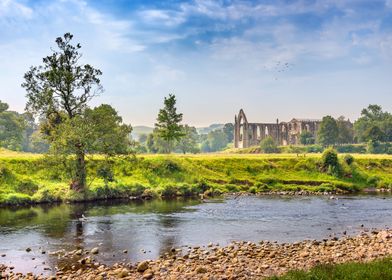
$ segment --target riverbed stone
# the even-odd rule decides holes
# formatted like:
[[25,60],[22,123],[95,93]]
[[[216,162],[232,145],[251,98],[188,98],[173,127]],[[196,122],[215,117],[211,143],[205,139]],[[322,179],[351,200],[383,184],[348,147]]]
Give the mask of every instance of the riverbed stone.
[[99,253],[99,249],[100,248],[96,247],[92,249],[91,250],[91,254],[98,254]]
[[137,271],[139,272],[143,272],[147,270],[149,266],[149,262],[147,261],[142,261],[144,262],[140,262],[137,267]]

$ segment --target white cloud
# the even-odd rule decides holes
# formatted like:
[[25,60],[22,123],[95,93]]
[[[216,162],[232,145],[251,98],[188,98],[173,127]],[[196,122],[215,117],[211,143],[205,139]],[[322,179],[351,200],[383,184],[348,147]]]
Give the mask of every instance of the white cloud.
[[157,25],[163,25],[169,27],[174,27],[179,25],[185,22],[186,19],[183,13],[174,11],[165,10],[149,9],[145,9],[147,10],[143,10],[138,13],[142,21],[148,24]]
[[392,0],[386,0],[385,2],[385,6],[389,8],[392,8]]
[[8,17],[13,18],[20,17],[28,19],[31,18],[31,17],[33,13],[32,9],[14,0],[0,0],[0,17]]

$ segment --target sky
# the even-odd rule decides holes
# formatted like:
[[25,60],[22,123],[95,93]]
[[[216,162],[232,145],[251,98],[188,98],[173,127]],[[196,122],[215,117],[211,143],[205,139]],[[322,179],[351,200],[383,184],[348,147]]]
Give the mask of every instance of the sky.
[[392,111],[392,0],[253,0],[195,0],[189,1],[119,0],[85,1],[69,0],[0,0],[0,100],[9,104],[11,109],[22,112],[26,102],[24,89],[20,85],[23,81],[23,74],[33,65],[41,65],[43,57],[49,55],[55,46],[55,38],[69,32],[73,34],[75,43],[81,42],[83,55],[81,63],[88,63],[103,71],[102,84],[105,90],[91,105],[106,103],[115,107],[126,123],[153,126],[164,97],[171,93],[176,94],[178,111],[184,114],[183,122],[196,126],[204,126],[214,123],[232,122],[239,110],[243,107],[249,122],[262,122],[287,121],[293,118],[321,118],[326,115],[337,117],[343,115],[353,120],[359,117],[361,109],[370,104],[378,104],[388,111]]

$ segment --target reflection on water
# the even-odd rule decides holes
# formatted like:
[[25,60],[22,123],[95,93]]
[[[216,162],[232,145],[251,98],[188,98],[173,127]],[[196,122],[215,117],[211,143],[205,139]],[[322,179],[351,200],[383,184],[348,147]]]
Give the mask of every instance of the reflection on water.
[[[100,247],[100,253],[95,259],[108,264],[121,261],[133,262],[144,259],[153,259],[173,248],[188,245],[205,245],[212,242],[224,245],[234,240],[275,240],[281,242],[288,242],[306,239],[322,239],[333,233],[339,234],[343,232],[356,233],[362,226],[382,228],[392,225],[392,196],[348,196],[333,200],[323,197],[245,197],[211,200],[206,203],[190,200],[120,202],[87,204],[62,204],[55,206],[47,206],[11,209],[0,209],[0,255],[7,254],[0,258],[0,263],[16,266],[16,271],[29,272],[27,271],[42,272],[44,268],[53,268],[63,265],[59,259],[47,253],[61,250],[88,249]],[[31,248],[32,252],[26,252],[26,248]]]

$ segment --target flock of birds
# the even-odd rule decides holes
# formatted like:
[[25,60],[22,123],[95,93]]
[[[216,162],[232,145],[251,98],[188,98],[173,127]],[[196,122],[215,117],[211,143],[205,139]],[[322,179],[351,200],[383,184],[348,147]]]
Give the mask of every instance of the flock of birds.
[[266,66],[263,68],[268,69],[274,72],[274,80],[278,80],[278,75],[282,74],[285,72],[287,72],[293,69],[294,64],[292,63],[287,62],[277,61],[272,68]]

